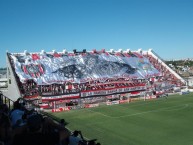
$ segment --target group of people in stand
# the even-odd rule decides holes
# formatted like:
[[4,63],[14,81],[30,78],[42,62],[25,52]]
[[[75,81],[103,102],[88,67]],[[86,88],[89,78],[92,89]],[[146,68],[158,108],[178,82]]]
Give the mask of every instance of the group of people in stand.
[[26,80],[26,82],[21,85],[20,84],[20,89],[24,97],[36,96],[40,95],[44,96],[55,95],[61,95],[74,93],[78,93],[81,91],[87,91],[100,90],[104,90],[113,88],[130,87],[134,87],[139,85],[144,84],[144,83],[138,80],[126,81],[125,80],[119,81],[109,81],[102,83],[88,83],[90,82],[78,84],[79,83],[73,83],[67,82],[63,84],[56,84],[42,85],[38,85],[32,80]]
[[158,71],[162,73],[163,77],[162,76],[160,81],[168,81],[172,84],[179,86],[179,85],[183,85],[182,82],[177,79],[175,75],[170,72],[162,63],[158,61],[158,58],[157,60],[150,55],[147,55],[148,58],[151,63]]
[[64,119],[61,119],[61,122],[57,122],[52,119],[52,118],[38,112],[33,109],[29,109],[25,107],[26,103],[24,99],[20,98],[18,100],[14,102],[12,110],[9,110],[8,106],[1,101],[0,104],[0,145],[100,145],[100,143],[95,143],[95,140],[87,141],[84,139],[80,131],[74,131],[72,134],[66,127],[67,124]]

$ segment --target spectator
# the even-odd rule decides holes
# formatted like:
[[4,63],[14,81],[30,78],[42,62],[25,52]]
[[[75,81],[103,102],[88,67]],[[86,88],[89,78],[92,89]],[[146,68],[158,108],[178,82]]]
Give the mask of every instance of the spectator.
[[60,120],[60,125],[64,127],[69,123],[67,122],[63,119]]
[[60,130],[57,132],[44,132],[42,131],[46,129],[43,127],[47,127],[43,124],[46,124],[52,126],[54,125],[54,122],[50,119],[46,118],[45,120],[42,116],[43,115],[37,114],[33,114],[35,115],[30,116],[27,121],[28,129],[29,130],[25,133],[15,135],[15,136],[13,140],[13,145],[50,145],[57,145],[55,144],[67,145],[67,143],[63,141],[70,136],[68,131],[63,129],[64,130]]
[[[82,135],[81,131],[79,131],[75,130],[71,136],[69,138],[69,145],[80,145],[78,144],[84,140],[84,139]],[[80,135],[80,136],[79,137],[79,135]]]
[[4,113],[0,113],[0,140],[1,144],[3,144],[7,145],[11,143],[12,133],[11,122],[8,115]]
[[87,142],[89,143],[86,145],[96,145],[95,142],[97,139],[93,139]]
[[0,113],[4,113],[8,115],[9,113],[9,109],[7,105],[5,104],[0,104]]
[[17,125],[18,125],[19,122],[23,123],[22,122],[22,117],[25,113],[24,109],[23,108],[23,103],[22,105],[19,101],[19,98],[15,103],[14,101],[14,105],[13,109],[10,113],[10,115],[11,123],[13,127]]

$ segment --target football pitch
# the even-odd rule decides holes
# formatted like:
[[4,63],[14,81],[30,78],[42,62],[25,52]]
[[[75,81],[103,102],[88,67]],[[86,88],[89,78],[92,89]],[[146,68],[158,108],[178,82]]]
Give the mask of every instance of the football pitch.
[[193,145],[193,93],[183,95],[172,95],[167,98],[169,99],[163,98],[143,101],[139,101],[123,104],[108,106],[105,105],[94,108],[76,110],[72,110],[67,112],[53,113],[56,117],[63,118],[70,123],[66,126],[71,130],[81,130],[83,135],[88,139],[95,139],[103,145]]

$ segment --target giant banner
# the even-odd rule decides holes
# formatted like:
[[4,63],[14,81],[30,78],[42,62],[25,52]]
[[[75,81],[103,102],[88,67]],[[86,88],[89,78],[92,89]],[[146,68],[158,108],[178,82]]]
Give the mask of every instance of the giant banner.
[[21,82],[25,82],[25,80],[32,79],[39,85],[43,85],[57,83],[71,82],[82,83],[86,82],[90,80],[95,80],[103,78],[136,78],[140,79],[151,76],[155,76],[159,75],[158,70],[154,68],[147,58],[143,57],[131,56],[120,56],[114,55],[107,53],[97,54],[87,53],[83,55],[81,54],[76,55],[72,54],[64,55],[65,54],[60,54],[34,53],[28,54],[21,54],[17,55],[13,54],[10,54],[15,70],[15,71],[19,78]]

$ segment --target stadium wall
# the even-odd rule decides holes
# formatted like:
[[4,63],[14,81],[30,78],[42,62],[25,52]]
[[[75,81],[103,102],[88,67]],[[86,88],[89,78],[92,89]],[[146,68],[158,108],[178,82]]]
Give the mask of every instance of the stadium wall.
[[149,49],[148,51],[148,55],[149,54],[153,57],[159,61],[157,62],[159,62],[165,67],[174,75],[175,75],[175,77],[179,79],[182,83],[187,84],[187,82],[180,76],[167,65],[165,63],[162,58],[161,58],[151,49]]
[[21,95],[21,94],[17,84],[13,68],[12,67],[8,54],[8,52],[6,56],[7,71],[8,85],[8,89],[7,96],[9,96],[9,99],[13,100],[14,101],[15,101],[22,96]]

